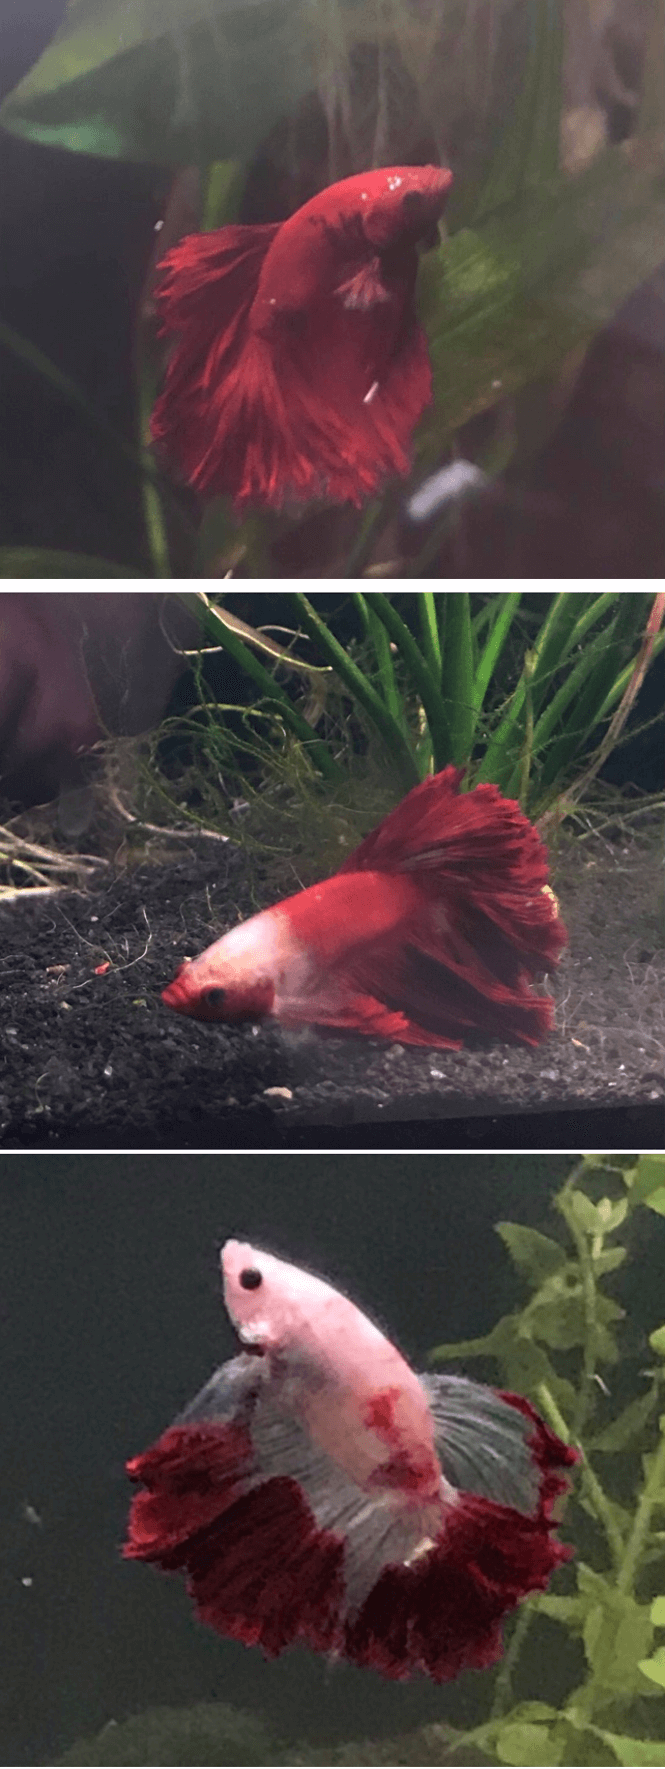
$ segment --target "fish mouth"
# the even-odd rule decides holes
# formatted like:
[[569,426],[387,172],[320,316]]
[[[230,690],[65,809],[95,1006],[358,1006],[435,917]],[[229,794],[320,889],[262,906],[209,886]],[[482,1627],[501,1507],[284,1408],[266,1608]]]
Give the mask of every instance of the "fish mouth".
[[188,992],[182,975],[179,971],[175,978],[161,993],[161,999],[169,1007],[178,1012],[191,1015],[195,1010],[195,1004]]

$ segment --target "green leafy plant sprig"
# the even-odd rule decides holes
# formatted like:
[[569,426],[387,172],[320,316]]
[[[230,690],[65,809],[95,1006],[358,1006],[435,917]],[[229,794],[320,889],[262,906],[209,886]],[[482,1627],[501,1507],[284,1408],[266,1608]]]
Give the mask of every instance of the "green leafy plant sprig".
[[[642,1391],[614,1414],[604,1373],[620,1364],[623,1311],[604,1284],[628,1257],[634,1218],[645,1209],[665,1217],[665,1154],[632,1158],[585,1155],[554,1200],[565,1234],[556,1239],[517,1222],[499,1222],[497,1230],[530,1293],[524,1307],[503,1317],[485,1337],[434,1348],[433,1363],[481,1358],[497,1365],[502,1386],[528,1395],[563,1439],[579,1446],[583,1458],[565,1518],[565,1532],[577,1540],[577,1553],[571,1570],[560,1577],[575,1589],[536,1596],[523,1605],[496,1679],[490,1716],[480,1725],[451,1739],[440,1760],[475,1744],[489,1760],[513,1765],[662,1764],[665,1760],[665,1635],[665,1326],[657,1324],[649,1335]],[[544,1616],[582,1643],[587,1674],[558,1707],[539,1700],[514,1701],[513,1686],[526,1644]],[[637,1470],[632,1505],[603,1474],[607,1458],[632,1456]],[[593,1520],[593,1564],[576,1538],[586,1541],[585,1519]]]

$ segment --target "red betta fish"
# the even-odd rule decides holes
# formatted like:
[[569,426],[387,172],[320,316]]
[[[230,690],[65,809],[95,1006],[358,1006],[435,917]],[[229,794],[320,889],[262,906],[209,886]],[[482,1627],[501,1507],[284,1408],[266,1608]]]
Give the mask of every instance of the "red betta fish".
[[129,1476],[145,1488],[133,1499],[125,1556],[184,1572],[200,1618],[223,1635],[261,1646],[268,1657],[297,1642],[400,1679],[422,1672],[440,1682],[469,1667],[484,1668],[501,1656],[501,1619],[531,1592],[545,1589],[553,1571],[572,1552],[554,1539],[553,1501],[569,1484],[561,1472],[580,1458],[550,1431],[527,1400],[451,1375],[418,1376],[384,1335],[352,1302],[319,1279],[254,1247],[229,1240],[222,1252],[225,1304],[245,1350],[216,1373],[156,1445],[128,1463]]
[[531,993],[533,974],[555,965],[567,937],[548,884],[546,849],[521,809],[488,784],[460,794],[462,771],[449,767],[415,787],[347,859],[337,874],[234,927],[196,959],[184,963],[162,997],[174,1010],[203,1020],[254,1021],[269,1017],[290,1028],[308,1024],[433,1047],[459,1048],[470,1033],[537,1044],[553,1024],[553,1000]]
[[447,169],[407,166],[362,173],[324,189],[281,224],[228,226],[214,232],[188,236],[164,257],[156,297],[163,335],[175,337],[163,391],[153,411],[152,432],[156,444],[203,499],[227,493],[238,512],[246,506],[281,508],[287,501],[301,504],[317,499],[360,505],[388,476],[408,473],[411,434],[431,396],[432,381],[426,340],[413,310],[418,241],[431,242],[453,178]]

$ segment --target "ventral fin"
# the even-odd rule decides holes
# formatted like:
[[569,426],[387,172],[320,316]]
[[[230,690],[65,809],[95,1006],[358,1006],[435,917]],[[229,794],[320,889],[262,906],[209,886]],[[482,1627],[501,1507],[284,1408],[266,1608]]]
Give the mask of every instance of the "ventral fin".
[[383,281],[379,256],[375,256],[362,265],[354,275],[337,288],[336,293],[341,296],[343,305],[346,309],[366,311],[378,305],[388,303],[392,298]]

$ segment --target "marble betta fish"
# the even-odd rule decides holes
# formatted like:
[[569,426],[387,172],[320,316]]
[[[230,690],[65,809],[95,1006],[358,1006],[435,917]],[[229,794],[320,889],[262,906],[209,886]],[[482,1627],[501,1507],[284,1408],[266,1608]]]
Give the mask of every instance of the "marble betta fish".
[[431,397],[432,381],[426,338],[415,317],[414,298],[419,244],[433,243],[453,177],[447,169],[405,166],[361,173],[324,189],[282,223],[226,226],[214,232],[187,236],[163,258],[155,291],[162,335],[174,340],[162,392],[153,411],[152,435],[161,455],[204,500],[227,493],[236,509],[304,505],[316,499],[359,506],[390,477],[409,473],[411,435]]
[[169,1007],[200,1019],[230,1021],[274,1019],[287,1029],[309,1025],[428,1046],[457,1048],[475,1034],[537,1044],[553,1026],[553,999],[532,991],[534,975],[555,965],[567,936],[547,880],[547,855],[540,838],[516,802],[504,799],[496,786],[486,784],[461,793],[462,771],[449,767],[415,787],[347,859],[335,875],[246,920],[216,941],[199,957],[185,962],[162,996]]
[[466,1667],[485,1668],[502,1655],[501,1620],[531,1592],[545,1589],[554,1570],[572,1551],[555,1540],[554,1506],[579,1455],[554,1435],[527,1400],[452,1375],[417,1375],[377,1326],[348,1299],[320,1279],[255,1247],[230,1240],[221,1255],[226,1307],[244,1349],[218,1371],[154,1446],[128,1463],[129,1477],[142,1486],[132,1502],[125,1556],[183,1572],[199,1617],[219,1633],[260,1647],[270,1657],[296,1642],[399,1679],[425,1673],[438,1682],[455,1677]]

